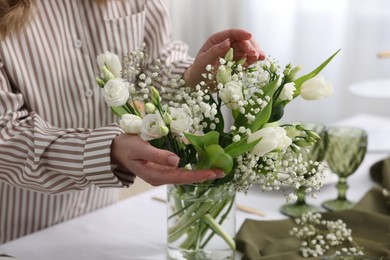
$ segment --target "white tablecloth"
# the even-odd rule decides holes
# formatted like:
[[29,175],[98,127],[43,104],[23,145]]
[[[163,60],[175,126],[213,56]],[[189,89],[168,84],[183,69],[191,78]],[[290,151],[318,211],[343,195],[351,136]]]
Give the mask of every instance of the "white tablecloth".
[[[0,252],[25,260],[68,260],[72,259],[83,260],[108,260],[131,259],[137,260],[148,259],[166,259],[166,205],[151,198],[155,196],[165,198],[166,187],[162,186],[83,216],[15,240],[0,246]],[[237,211],[237,231],[246,218],[269,220],[285,218],[279,211],[279,207],[285,202],[283,191],[265,192],[254,186],[247,195],[241,194],[237,195],[237,203],[255,208],[266,213],[266,217],[260,217],[247,213]],[[387,152],[369,152],[355,174],[348,178],[348,182],[351,187],[346,196],[352,200],[357,201],[374,185],[369,176],[368,168],[375,162],[388,156]],[[308,199],[309,203],[320,205],[324,200],[336,198],[335,178],[330,177],[327,183],[318,194],[317,199]]]

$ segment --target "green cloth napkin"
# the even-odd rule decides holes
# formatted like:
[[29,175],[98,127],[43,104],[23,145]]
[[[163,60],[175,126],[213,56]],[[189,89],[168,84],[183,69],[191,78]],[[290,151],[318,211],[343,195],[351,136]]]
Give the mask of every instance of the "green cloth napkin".
[[[350,210],[335,212],[327,212],[322,214],[323,219],[332,220],[342,219],[346,224],[348,228],[352,229],[352,234],[354,241],[357,246],[362,247],[365,254],[369,259],[390,260],[390,210],[389,199],[384,196],[382,192],[382,187],[374,187]],[[295,225],[293,220],[261,221],[247,219],[243,224],[236,236],[237,249],[243,253],[243,260],[280,260],[327,259],[323,257],[318,257],[304,258],[299,254],[300,240],[288,234],[289,230]],[[383,161],[378,162],[371,167],[370,172],[373,179],[385,188],[390,189],[390,158]],[[331,255],[341,248],[335,248],[328,251],[326,255]]]

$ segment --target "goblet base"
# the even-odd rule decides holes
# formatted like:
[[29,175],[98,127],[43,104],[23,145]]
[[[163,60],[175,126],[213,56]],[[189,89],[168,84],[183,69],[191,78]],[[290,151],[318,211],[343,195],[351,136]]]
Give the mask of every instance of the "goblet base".
[[337,211],[350,209],[356,204],[352,202],[347,200],[334,199],[336,200],[329,200],[322,203],[322,207],[330,211]]
[[320,211],[319,208],[313,205],[308,204],[304,203],[306,204],[286,204],[282,206],[280,210],[282,214],[286,215],[290,217],[299,217],[303,214],[311,212],[318,212]]

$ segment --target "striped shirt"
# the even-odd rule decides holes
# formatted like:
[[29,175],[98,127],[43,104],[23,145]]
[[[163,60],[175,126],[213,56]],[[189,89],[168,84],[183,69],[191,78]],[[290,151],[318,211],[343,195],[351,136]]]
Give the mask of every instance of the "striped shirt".
[[32,21],[18,38],[10,36],[0,42],[0,244],[86,213],[114,202],[118,199],[118,188],[128,186],[133,183],[135,177],[131,173],[119,170],[110,164],[110,146],[113,139],[122,132],[115,122],[117,120],[102,99],[100,91],[94,79],[99,72],[95,59],[97,55],[106,51],[111,51],[122,57],[129,51],[145,43],[151,60],[157,58],[171,64],[175,73],[182,73],[191,61],[187,54],[187,47],[182,42],[170,42],[170,23],[168,17],[168,7],[165,0],[148,0],[108,1],[100,5],[91,0],[37,0],[35,13]]

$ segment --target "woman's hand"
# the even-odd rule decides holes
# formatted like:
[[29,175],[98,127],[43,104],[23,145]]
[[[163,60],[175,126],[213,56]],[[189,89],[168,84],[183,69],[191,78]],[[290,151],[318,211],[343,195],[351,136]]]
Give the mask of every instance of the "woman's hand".
[[169,151],[156,148],[136,135],[122,134],[116,137],[113,142],[111,148],[111,155],[112,163],[120,165],[133,173],[140,178],[154,186],[166,184],[190,184],[224,177],[223,171],[219,169],[201,170],[186,170],[177,167],[180,158],[175,154]]
[[192,66],[186,70],[183,76],[184,79],[189,86],[194,86],[203,80],[202,75],[205,71],[205,67],[209,64],[213,65],[215,68],[218,64],[219,58],[224,56],[231,46],[234,50],[234,59],[239,60],[246,57],[246,65],[250,65],[256,61],[265,59],[265,54],[260,48],[258,44],[252,37],[250,33],[245,30],[239,29],[228,29],[211,35],[201,48],[198,53]]

